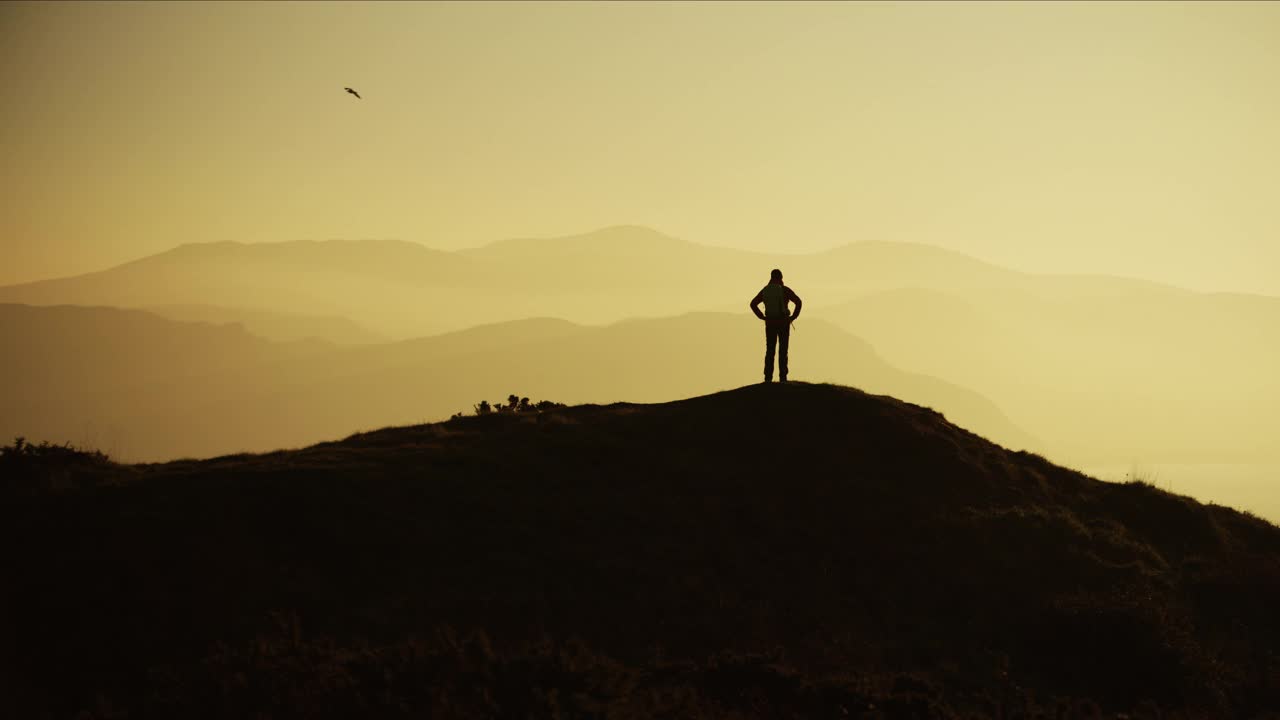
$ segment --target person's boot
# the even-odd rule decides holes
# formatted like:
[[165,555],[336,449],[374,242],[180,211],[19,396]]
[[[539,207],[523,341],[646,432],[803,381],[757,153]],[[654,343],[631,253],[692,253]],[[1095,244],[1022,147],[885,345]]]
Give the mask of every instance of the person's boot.
[[772,377],[770,376],[765,376],[763,380],[764,383],[772,383]]
[[779,381],[781,383],[786,383],[787,381],[787,376],[785,375],[781,375]]

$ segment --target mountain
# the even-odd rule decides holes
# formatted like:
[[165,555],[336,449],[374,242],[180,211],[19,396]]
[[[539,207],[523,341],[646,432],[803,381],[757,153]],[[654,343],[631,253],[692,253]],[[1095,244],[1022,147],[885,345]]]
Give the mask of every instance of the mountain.
[[731,305],[739,308],[767,275],[769,261],[762,256],[697,245],[642,228],[623,226],[565,238],[505,241],[469,251],[447,252],[404,241],[306,241],[248,244],[229,242],[186,245],[97,273],[0,288],[0,302],[41,305],[54,304],[109,305],[133,308],[172,305],[247,307],[280,314],[341,316],[378,333],[402,339],[532,316],[564,317],[580,323],[606,323],[633,316],[658,316],[722,306],[728,297],[744,296]]
[[1007,288],[932,290],[908,288],[872,294],[813,313],[870,342],[894,366],[947,379],[988,396],[1038,436],[1052,439],[1047,448],[1055,457],[1080,462],[1153,457],[1186,462],[1258,461],[1278,457],[1274,437],[1280,422],[1280,381],[1273,369],[1280,366],[1280,298],[1193,293],[1171,289],[1133,288],[1121,298],[1100,288],[1079,288],[1070,295],[1047,297],[1030,290]]
[[296,359],[324,350],[324,344],[307,342],[269,343],[247,332],[242,326],[175,322],[149,312],[105,307],[0,305],[0,328],[11,341],[1,356],[0,388],[11,412],[16,399],[41,404],[61,396],[49,394],[63,392],[69,396],[108,389],[130,390],[137,384],[178,380],[205,375],[230,368],[277,359]]
[[[561,317],[577,322],[598,324],[638,316],[659,316],[699,310],[738,310],[767,281],[769,269],[778,266],[812,306],[832,306],[870,294],[904,288],[949,291],[1017,290],[1048,300],[1072,301],[1079,297],[1106,298],[1116,302],[1197,294],[1145,281],[1114,277],[1037,275],[1012,271],[945,249],[921,244],[865,241],[807,255],[764,254],[702,245],[638,226],[617,226],[566,237],[509,239],[457,252],[435,250],[418,243],[387,240],[191,244],[88,275],[0,287],[0,303],[69,304],[139,307],[188,304],[248,308],[288,314],[341,316],[400,339],[530,316]],[[1273,299],[1236,296],[1240,304],[1271,308]]]
[[[727,387],[760,380],[763,352],[760,326],[754,318],[711,313],[628,321],[601,327],[586,327],[548,318],[496,324],[412,341],[348,347],[318,342],[270,343],[238,327],[172,322],[143,312],[0,305],[0,328],[23,339],[23,351],[0,355],[0,403],[10,408],[0,419],[0,436],[91,444],[121,456],[151,460],[297,446],[365,428],[443,418],[513,392],[574,402],[656,401],[710,387]],[[883,362],[869,345],[822,321],[800,321],[792,343],[792,378],[851,382],[937,407],[951,417],[1017,448],[1037,445],[992,403],[966,389],[926,376],[901,372]]]
[[769,269],[779,265],[811,301],[829,305],[870,292],[904,286],[977,287],[1035,282],[1031,278],[938,248],[900,243],[863,242],[812,255],[769,255],[701,245],[637,226],[617,226],[568,237],[512,239],[458,252],[437,251],[417,243],[383,240],[347,241],[305,241],[250,244],[227,242],[187,245],[97,273],[0,288],[0,302],[141,307],[182,304],[253,308],[284,314],[342,316],[376,332],[401,339],[531,316],[562,317],[579,323],[598,324],[634,317],[672,315],[695,310],[739,311],[768,278]]
[[485,270],[458,254],[432,250],[417,243],[385,240],[345,241],[335,240],[248,244],[229,242],[186,245],[110,269],[86,275],[0,288],[0,301],[30,304],[68,304],[140,307],[175,305],[207,305],[223,307],[249,307],[282,314],[342,316],[387,334],[437,328],[428,309],[443,307],[458,287],[477,284]]
[[916,405],[843,387],[794,383],[751,386],[674,402],[578,406],[457,418],[441,423],[380,430],[294,451],[130,467],[62,448],[9,446],[0,456],[0,556],[11,591],[0,595],[6,642],[0,648],[7,708],[14,717],[130,716],[163,717],[730,717],[753,718],[888,717],[1270,717],[1279,706],[1280,528],[1224,507],[1208,506],[1143,485],[1101,483],[1027,453],[1007,451]]
[[[808,255],[769,255],[705,246],[639,226],[617,226],[566,237],[513,239],[452,253],[394,240],[191,245],[92,275],[0,288],[0,301],[42,305],[66,303],[139,307],[178,303],[258,308],[261,312],[342,317],[380,336],[403,340],[536,317],[557,317],[581,325],[605,325],[631,318],[671,317],[699,310],[745,314],[746,301],[764,284],[770,268],[778,266],[807,303],[800,331],[813,319],[823,319],[871,343],[894,366],[978,391],[993,400],[1057,459],[1075,464],[1130,462],[1275,462],[1280,453],[1271,436],[1280,422],[1280,297],[1198,293],[1140,280],[1102,276],[1040,275],[1016,272],[940,248],[909,243],[859,242]],[[316,336],[337,341],[337,333],[311,334],[309,321],[283,319],[269,332],[246,317],[244,325],[276,340]],[[688,384],[662,392],[694,392],[698,385]],[[849,375],[828,375],[830,379],[858,381]],[[398,415],[404,423],[424,417]]]
[[384,342],[388,339],[371,331],[344,317],[288,314],[247,308],[236,308],[205,305],[160,305],[142,308],[168,319],[186,322],[201,322],[219,324],[240,324],[249,332],[269,340],[288,341],[315,339],[337,344],[364,344]]
[[[543,258],[582,255],[598,255],[603,258],[692,257],[704,252],[717,250],[667,235],[651,228],[632,225],[621,225],[602,228],[595,231],[560,237],[516,238],[496,241],[480,247],[461,250],[459,254],[469,257],[490,260],[512,260],[539,261]],[[753,255],[736,251],[729,251],[734,255]]]

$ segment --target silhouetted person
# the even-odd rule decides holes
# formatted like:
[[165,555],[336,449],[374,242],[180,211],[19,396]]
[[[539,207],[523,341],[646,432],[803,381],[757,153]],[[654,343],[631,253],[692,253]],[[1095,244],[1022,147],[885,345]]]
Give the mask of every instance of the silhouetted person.
[[[775,346],[779,353],[779,380],[786,383],[788,374],[788,347],[791,322],[799,316],[802,305],[801,299],[789,288],[783,284],[782,273],[779,269],[772,269],[770,282],[751,301],[749,306],[756,316],[766,322],[766,352],[764,360],[764,383],[772,382],[774,365]],[[794,314],[788,311],[787,302],[795,303]],[[762,302],[766,308],[763,314],[758,307]]]
[[358,99],[362,99],[358,92],[353,89],[349,87],[345,87],[344,90],[348,93],[354,95]]

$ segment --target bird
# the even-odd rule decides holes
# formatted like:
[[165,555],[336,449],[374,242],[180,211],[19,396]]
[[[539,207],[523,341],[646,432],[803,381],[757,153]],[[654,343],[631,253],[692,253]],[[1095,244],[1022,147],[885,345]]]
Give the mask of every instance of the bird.
[[344,90],[349,93],[353,95],[358,99],[362,99],[358,92],[353,89],[349,87],[345,87]]

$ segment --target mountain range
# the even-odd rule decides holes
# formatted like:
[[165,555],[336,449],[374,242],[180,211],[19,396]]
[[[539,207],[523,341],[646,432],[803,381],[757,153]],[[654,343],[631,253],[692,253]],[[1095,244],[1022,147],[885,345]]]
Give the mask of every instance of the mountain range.
[[[144,311],[64,306],[0,305],[0,323],[24,338],[22,352],[0,356],[0,395],[9,410],[0,419],[0,435],[71,441],[112,451],[115,456],[149,460],[267,450],[342,436],[358,429],[448,417],[483,400],[504,400],[509,393],[573,402],[654,402],[705,388],[722,388],[759,379],[762,347],[758,324],[749,316],[699,312],[671,318],[627,320],[605,326],[583,326],[556,319],[531,319],[477,327],[418,340],[345,347],[316,340],[272,343],[236,325],[175,322]],[[1032,447],[1037,443],[984,397],[936,378],[902,372],[885,363],[868,344],[824,321],[812,320],[797,326],[793,366],[809,378],[851,382],[943,409],[951,417],[1016,447]]]
[[[558,318],[575,325],[606,326],[635,318],[675,318],[695,311],[746,314],[745,304],[776,266],[807,303],[796,336],[796,377],[856,381],[854,367],[812,376],[806,372],[842,362],[820,343],[806,345],[805,330],[825,320],[870,344],[885,362],[911,375],[926,375],[982,395],[1024,432],[1015,436],[991,427],[995,440],[1038,438],[1040,449],[1069,464],[1163,460],[1175,462],[1274,462],[1280,455],[1273,436],[1280,419],[1280,298],[1193,292],[1145,281],[1105,276],[1060,276],[1019,273],[930,245],[864,241],[806,255],[769,255],[701,245],[638,226],[618,226],[569,237],[511,239],[468,250],[440,251],[412,242],[381,240],[188,245],[93,274],[0,288],[0,302],[40,305],[77,305],[148,309],[175,319],[238,323],[251,334],[288,343],[310,338],[346,345],[437,336],[483,325],[503,327],[531,318]],[[743,342],[740,357],[726,358],[719,388],[747,378],[761,352]],[[667,373],[696,355],[660,343],[634,351]],[[650,397],[640,387],[689,392],[694,385],[653,381],[609,388],[614,399]],[[424,368],[400,394],[435,397],[440,373]],[[401,412],[392,417],[359,417],[359,423],[325,433],[412,419]],[[84,425],[96,414],[72,408],[65,420]],[[422,406],[425,413],[445,412],[443,401]],[[470,393],[504,393],[508,389],[485,386]],[[312,372],[301,366],[275,376]],[[244,375],[247,388],[265,386]]]
[[808,255],[768,255],[700,245],[636,226],[617,226],[571,237],[503,240],[480,248],[449,252],[402,240],[308,241],[245,244],[229,242],[186,245],[96,273],[0,288],[0,302],[140,307],[182,304],[257,309],[294,314],[341,316],[393,337],[406,338],[498,321],[547,316],[583,323],[603,323],[630,317],[673,315],[694,310],[739,310],[768,279],[769,269],[778,266],[812,304],[832,305],[870,293],[907,287],[955,290],[1009,287],[1064,298],[1078,293],[1120,295],[1138,288],[1160,288],[1149,283],[1102,277],[1065,278],[1019,274],[941,248],[903,243],[859,242]]

